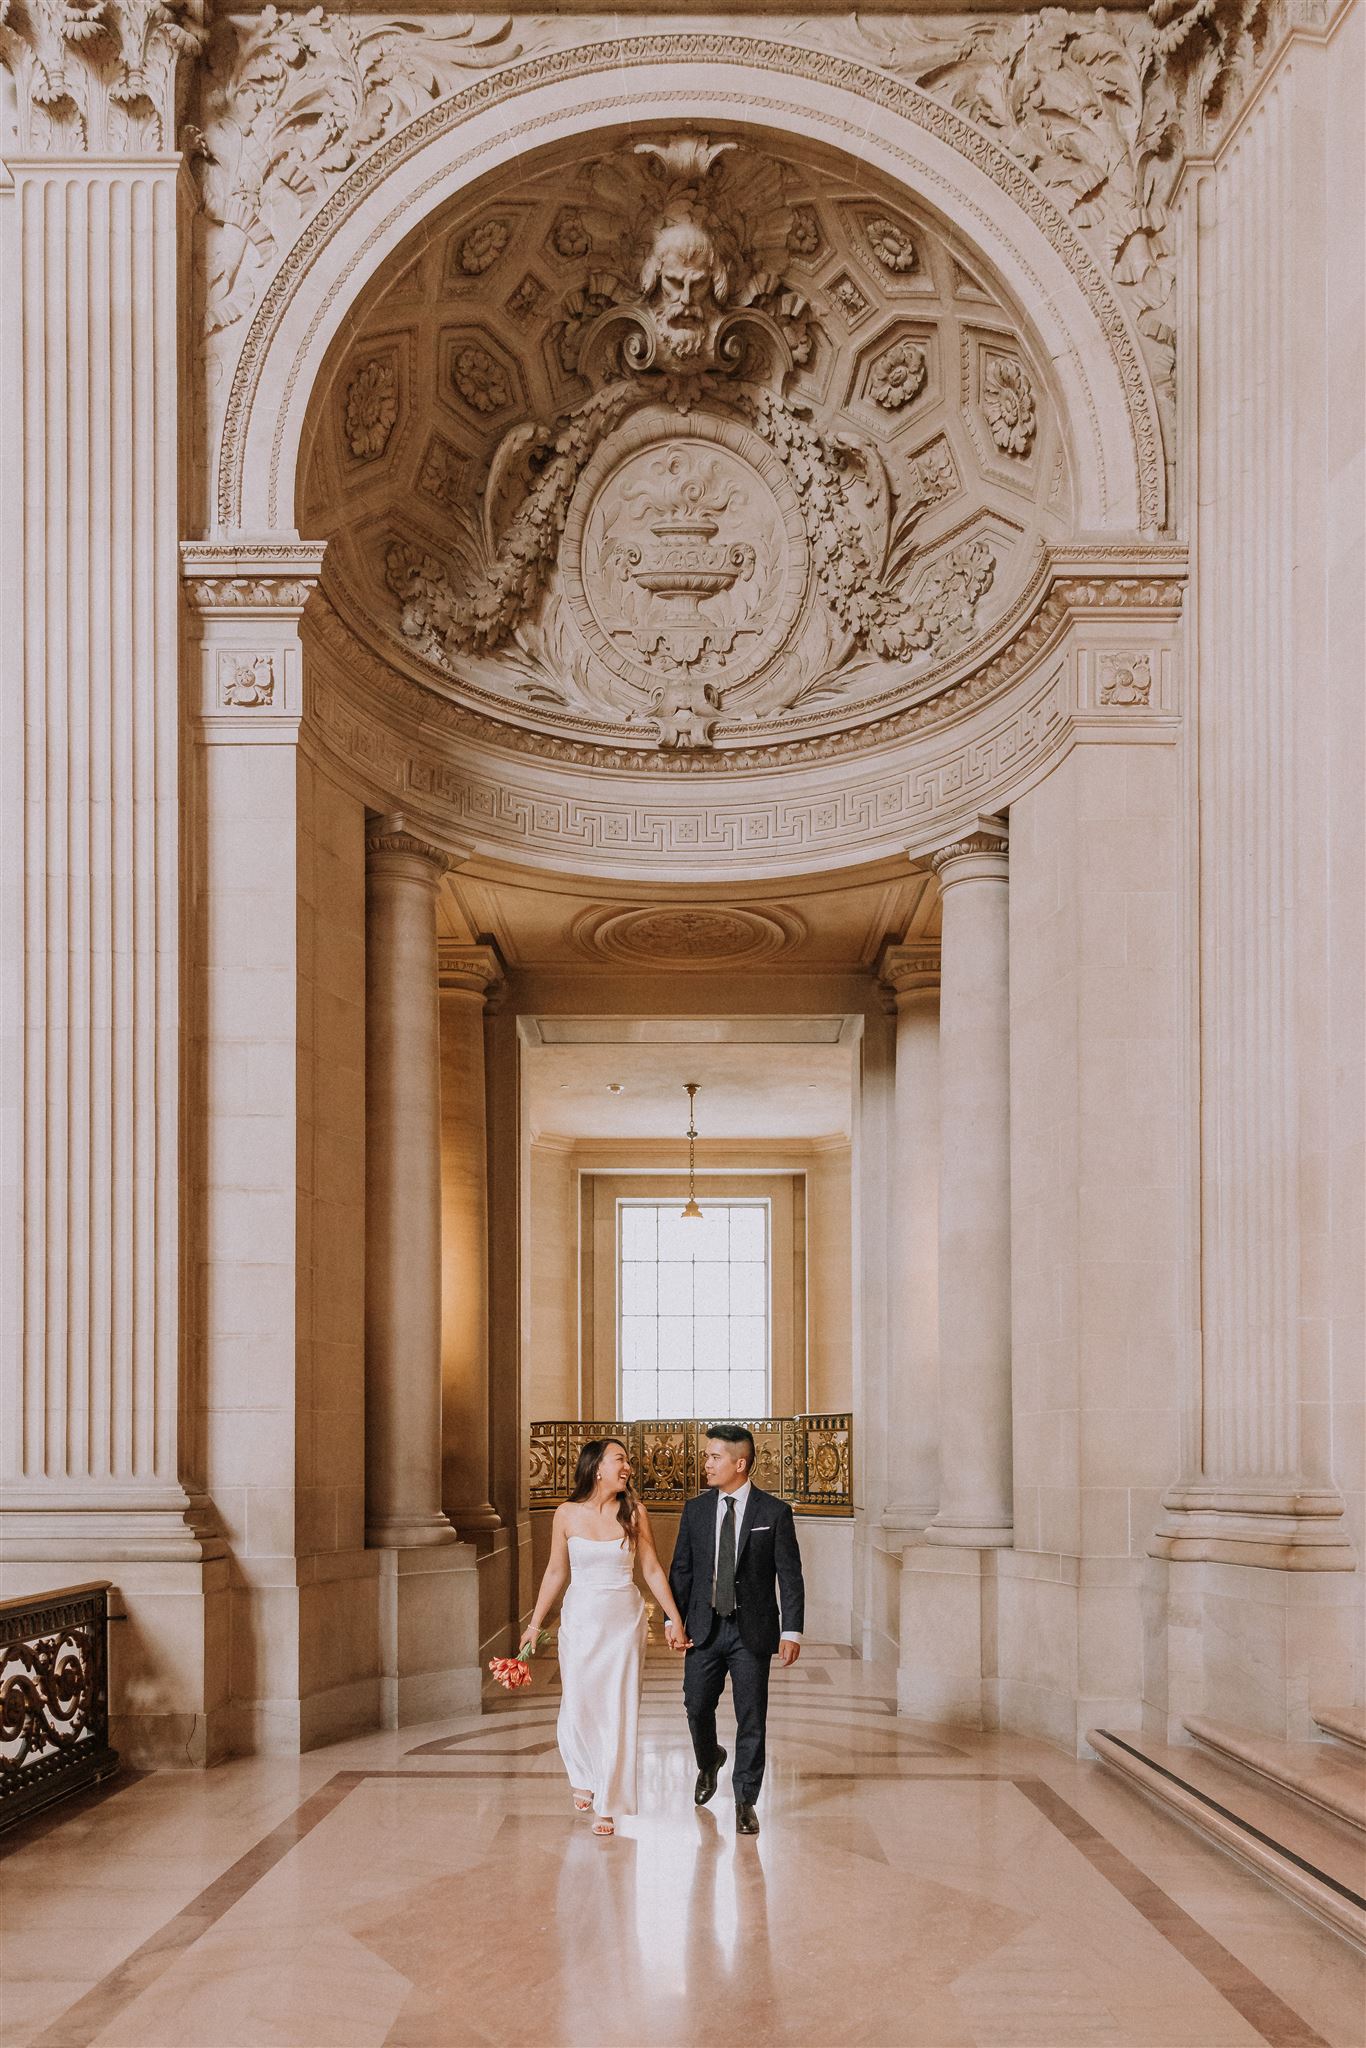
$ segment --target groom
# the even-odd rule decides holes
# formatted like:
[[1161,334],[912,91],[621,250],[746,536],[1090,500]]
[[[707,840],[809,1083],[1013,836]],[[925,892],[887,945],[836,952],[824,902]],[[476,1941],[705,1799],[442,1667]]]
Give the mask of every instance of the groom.
[[[738,1834],[758,1835],[755,1807],[764,1773],[767,1700],[771,1660],[776,1652],[785,1666],[799,1658],[804,1614],[803,1578],[791,1507],[751,1484],[756,1445],[750,1432],[739,1424],[719,1423],[708,1430],[703,1463],[709,1490],[687,1502],[682,1512],[669,1579],[685,1628],[684,1698],[698,1767],[694,1804],[703,1806],[712,1798],[726,1754],[717,1743],[716,1708],[729,1672],[738,1729],[733,1778]],[[672,1622],[665,1627],[672,1647],[680,1647]]]

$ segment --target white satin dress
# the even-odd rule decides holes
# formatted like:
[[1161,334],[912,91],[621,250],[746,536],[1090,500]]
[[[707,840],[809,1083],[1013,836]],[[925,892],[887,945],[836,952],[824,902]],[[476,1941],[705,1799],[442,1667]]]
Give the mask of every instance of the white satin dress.
[[592,1792],[594,1812],[603,1817],[629,1815],[636,1811],[638,1723],[647,1627],[646,1607],[634,1583],[634,1554],[629,1544],[570,1535],[568,1540],[571,1580],[562,1602],[558,1644],[562,1697],[557,1726],[558,1745],[572,1788]]

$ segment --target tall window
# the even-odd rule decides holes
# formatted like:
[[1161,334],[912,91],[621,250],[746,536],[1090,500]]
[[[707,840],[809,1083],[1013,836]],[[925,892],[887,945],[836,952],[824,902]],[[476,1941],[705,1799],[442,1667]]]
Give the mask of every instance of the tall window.
[[683,1221],[676,1198],[666,1202],[623,1199],[617,1203],[619,1414],[623,1421],[663,1418],[761,1418],[769,1413],[770,1301],[770,1218],[768,1200],[704,1201],[703,1219]]

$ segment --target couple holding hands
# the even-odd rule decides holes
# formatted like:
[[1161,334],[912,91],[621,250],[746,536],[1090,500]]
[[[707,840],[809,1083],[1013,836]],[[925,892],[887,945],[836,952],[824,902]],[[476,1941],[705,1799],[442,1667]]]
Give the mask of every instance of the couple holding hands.
[[635,1566],[665,1612],[668,1645],[684,1656],[683,1697],[697,1765],[694,1804],[704,1806],[713,1797],[726,1754],[717,1741],[716,1710],[728,1675],[738,1730],[732,1776],[738,1834],[758,1834],[756,1807],[764,1772],[767,1701],[772,1657],[793,1664],[800,1653],[805,1593],[792,1508],[753,1484],[754,1438],[742,1425],[720,1422],[707,1430],[704,1462],[707,1490],[685,1503],[667,1578],[656,1553],[648,1512],[634,1493],[628,1450],[615,1437],[590,1440],[580,1453],[571,1495],[554,1513],[551,1554],[522,1646],[534,1645],[545,1620],[563,1594],[558,1649],[562,1690],[557,1736],[577,1811],[594,1812],[593,1834],[611,1836],[616,1817],[636,1812],[638,1722],[647,1624],[644,1603],[635,1584]]

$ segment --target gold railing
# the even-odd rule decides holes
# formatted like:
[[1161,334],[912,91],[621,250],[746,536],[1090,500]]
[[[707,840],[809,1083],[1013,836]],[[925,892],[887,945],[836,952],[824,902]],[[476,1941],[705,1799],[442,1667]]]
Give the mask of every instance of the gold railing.
[[0,1603],[0,1829],[69,1794],[100,1782],[118,1768],[118,1755],[109,1745],[107,1639],[109,1582],[95,1582]]
[[[533,1508],[553,1507],[569,1495],[580,1448],[592,1438],[615,1436],[625,1442],[634,1471],[637,1489],[648,1506],[676,1507],[705,1486],[702,1457],[707,1431],[706,1419],[689,1418],[624,1423],[617,1420],[542,1421],[531,1424],[530,1503]],[[853,1514],[852,1457],[852,1417],[848,1414],[818,1414],[744,1421],[756,1442],[755,1483],[791,1504],[795,1512],[837,1516]]]

